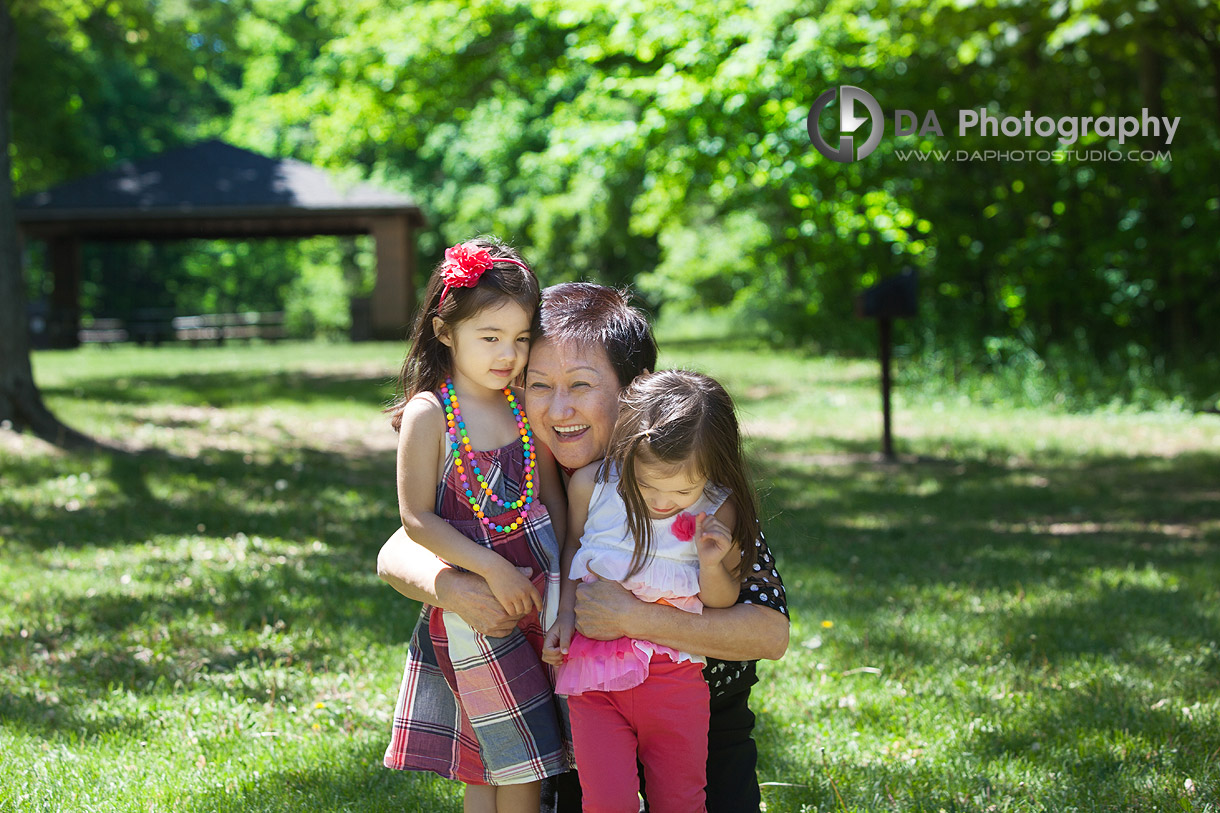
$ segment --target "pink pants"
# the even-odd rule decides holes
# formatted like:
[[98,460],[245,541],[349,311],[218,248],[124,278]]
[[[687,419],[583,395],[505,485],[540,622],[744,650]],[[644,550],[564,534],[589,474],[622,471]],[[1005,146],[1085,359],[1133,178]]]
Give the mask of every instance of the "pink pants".
[[587,692],[569,698],[571,726],[585,813],[639,813],[637,757],[643,765],[647,797],[651,813],[700,813],[704,812],[708,740],[709,694],[700,663],[675,663],[667,657],[658,655],[650,661],[649,677],[636,688],[614,692]]

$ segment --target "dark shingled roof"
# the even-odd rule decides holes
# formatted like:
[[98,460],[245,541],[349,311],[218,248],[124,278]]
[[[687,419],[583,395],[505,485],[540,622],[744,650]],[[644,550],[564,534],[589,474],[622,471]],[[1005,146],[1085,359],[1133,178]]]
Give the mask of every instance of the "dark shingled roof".
[[292,159],[273,159],[214,139],[135,161],[123,162],[113,169],[20,198],[16,203],[18,222],[113,220],[117,218],[216,217],[290,217],[303,215],[409,213],[418,224],[424,222],[418,206],[407,197],[364,183],[350,182],[312,165]]

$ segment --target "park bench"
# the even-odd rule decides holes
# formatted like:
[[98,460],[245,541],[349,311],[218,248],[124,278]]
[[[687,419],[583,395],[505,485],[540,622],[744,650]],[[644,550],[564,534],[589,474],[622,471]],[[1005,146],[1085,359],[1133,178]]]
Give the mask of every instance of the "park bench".
[[100,319],[93,319],[89,326],[81,328],[78,332],[78,339],[82,344],[89,343],[98,343],[105,344],[128,341],[129,335],[123,320],[110,318],[102,318]]
[[158,345],[165,341],[213,342],[218,343],[235,339],[256,339],[275,340],[287,337],[283,312],[256,312],[175,316],[171,309],[140,309],[133,312],[130,319],[97,318],[78,331],[78,338],[81,344],[106,344],[129,341]]
[[261,339],[274,340],[286,337],[283,312],[248,312],[229,314],[212,314],[176,317],[172,319],[174,339],[193,342],[212,341],[219,343],[232,339]]

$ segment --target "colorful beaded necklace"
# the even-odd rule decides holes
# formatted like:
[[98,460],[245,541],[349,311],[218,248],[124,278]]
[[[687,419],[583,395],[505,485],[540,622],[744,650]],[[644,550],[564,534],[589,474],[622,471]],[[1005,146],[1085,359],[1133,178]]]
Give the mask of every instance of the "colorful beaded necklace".
[[[525,466],[523,490],[517,500],[508,503],[496,495],[483,477],[469,439],[451,378],[447,378],[440,389],[446,415],[447,429],[455,467],[465,490],[465,495],[475,514],[483,524],[491,530],[502,533],[515,531],[523,525],[534,497],[534,486],[533,475],[536,464],[536,458],[531,430],[528,419],[517,403],[511,389],[506,387],[503,391],[515,417],[522,443]],[[491,501],[501,507],[504,512],[517,510],[519,517],[507,525],[497,524],[487,517],[480,506],[462,460],[463,446],[474,480]]]

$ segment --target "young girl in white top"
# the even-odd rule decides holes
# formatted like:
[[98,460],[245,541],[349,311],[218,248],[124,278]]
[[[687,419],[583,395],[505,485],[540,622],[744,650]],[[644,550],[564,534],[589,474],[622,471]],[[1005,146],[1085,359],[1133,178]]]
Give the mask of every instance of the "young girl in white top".
[[624,392],[605,461],[577,470],[569,484],[569,532],[563,556],[565,573],[556,623],[547,634],[543,658],[559,666],[556,693],[568,695],[575,752],[585,811],[636,811],[638,786],[637,759],[643,764],[649,807],[655,813],[687,813],[704,809],[709,691],[702,675],[703,657],[652,642],[627,638],[606,642],[589,639],[574,631],[575,586],[579,580],[614,579],[644,601],[662,601],[696,614],[704,607],[728,607],[737,600],[742,574],[753,566],[757,534],[757,502],[743,463],[740,436],[731,398],[714,379],[687,371],[664,371],[638,377]]

